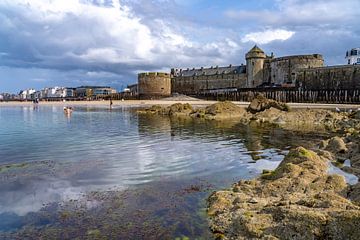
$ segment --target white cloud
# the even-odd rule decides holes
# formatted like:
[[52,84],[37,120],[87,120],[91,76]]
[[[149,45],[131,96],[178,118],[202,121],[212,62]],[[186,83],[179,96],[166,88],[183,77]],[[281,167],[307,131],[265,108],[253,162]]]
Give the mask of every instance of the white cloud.
[[[197,64],[212,64],[228,58],[230,54],[234,54],[239,47],[233,39],[224,36],[221,40],[200,43],[186,35],[186,31],[179,32],[172,24],[161,17],[144,21],[141,16],[137,16],[135,10],[123,5],[118,0],[114,0],[109,5],[107,1],[79,0],[5,0],[0,3],[0,18],[11,27],[0,29],[0,36],[10,36],[17,40],[10,45],[14,48],[9,53],[13,58],[3,60],[5,65],[27,64],[32,67],[43,68],[41,67],[60,69],[82,69],[91,71],[97,67],[101,71],[112,71],[120,74],[124,71],[132,72],[137,69],[156,69],[165,67],[188,66],[194,65],[194,58]],[[17,14],[17,19],[12,18],[10,14]],[[22,48],[22,54],[17,53]],[[23,61],[26,56],[29,60]]]
[[245,43],[248,42],[254,42],[260,44],[266,44],[276,40],[279,40],[284,41],[290,39],[295,33],[296,32],[279,29],[275,29],[273,30],[266,30],[261,32],[257,32],[249,33],[244,36],[241,41]]
[[[189,1],[185,4],[179,0],[48,0],[1,0],[0,5],[0,65],[13,68],[45,70],[51,74],[57,71],[66,73],[66,83],[87,80],[96,81],[95,77],[90,77],[87,72],[106,72],[114,74],[111,81],[119,81],[119,85],[136,81],[136,72],[141,71],[168,70],[172,67],[184,67],[238,64],[244,62],[244,55],[254,42],[265,45],[264,48],[280,54],[296,53],[305,49],[309,52],[319,52],[325,55],[334,55],[334,49],[339,53],[359,42],[359,32],[358,21],[360,12],[354,10],[360,8],[360,0],[272,0],[271,8],[267,5],[254,11],[243,8],[241,4],[234,4],[231,9],[225,13],[226,18],[217,18],[219,11],[211,8],[212,3],[205,3],[206,13],[198,13],[191,5],[194,1]],[[58,74],[50,75],[44,79],[60,79]],[[39,77],[34,73],[34,78]],[[235,5],[239,7],[237,11]]]

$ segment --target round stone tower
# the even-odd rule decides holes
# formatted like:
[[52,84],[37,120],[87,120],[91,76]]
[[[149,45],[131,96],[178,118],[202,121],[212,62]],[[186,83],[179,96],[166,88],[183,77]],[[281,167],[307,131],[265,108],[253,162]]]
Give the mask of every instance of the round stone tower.
[[169,73],[153,72],[149,72],[151,73],[142,73],[138,74],[138,89],[140,98],[145,99],[150,98],[156,97],[154,98],[169,96],[171,95],[171,78]]
[[266,58],[264,51],[260,49],[256,44],[246,55],[247,70],[247,86],[245,87],[252,88],[257,87],[263,83],[263,78],[264,62]]

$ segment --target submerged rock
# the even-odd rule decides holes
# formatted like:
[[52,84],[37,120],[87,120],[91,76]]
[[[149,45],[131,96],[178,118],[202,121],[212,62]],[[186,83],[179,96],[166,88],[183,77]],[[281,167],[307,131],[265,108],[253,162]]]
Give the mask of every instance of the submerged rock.
[[267,109],[274,108],[278,109],[281,111],[289,111],[290,109],[290,107],[285,103],[279,102],[274,100],[268,99],[261,94],[258,94],[253,100],[248,107],[248,111],[252,113],[256,113],[261,112]]
[[166,113],[166,109],[159,105],[154,105],[149,108],[147,108],[143,110],[139,110],[138,113],[145,114],[164,114]]
[[344,178],[339,175],[327,175],[328,161],[314,152],[299,147],[290,151],[275,171],[265,171],[260,178],[248,181],[240,181],[233,186],[232,190],[215,192],[209,197],[208,213],[210,217],[210,226],[215,235],[224,239],[356,239],[360,238],[360,207],[346,198],[348,188]]

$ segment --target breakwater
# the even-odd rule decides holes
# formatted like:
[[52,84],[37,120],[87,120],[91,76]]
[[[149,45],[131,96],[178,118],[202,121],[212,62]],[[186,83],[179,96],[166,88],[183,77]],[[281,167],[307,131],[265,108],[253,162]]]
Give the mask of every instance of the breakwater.
[[309,103],[343,103],[360,103],[360,90],[356,89],[350,90],[300,90],[297,88],[254,88],[250,89],[241,89],[237,91],[233,92],[225,92],[221,93],[215,92],[199,93],[194,96],[201,99],[211,100],[215,100],[222,101],[220,100],[239,101],[252,101],[257,94],[261,94],[269,99],[273,99],[277,101],[286,102]]

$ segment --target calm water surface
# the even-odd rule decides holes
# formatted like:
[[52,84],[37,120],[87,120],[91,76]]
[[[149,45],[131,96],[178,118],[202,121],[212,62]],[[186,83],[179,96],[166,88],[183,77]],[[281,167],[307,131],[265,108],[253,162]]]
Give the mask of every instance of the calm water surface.
[[121,239],[154,239],[158,238],[171,239],[187,237],[205,239],[210,237],[205,216],[206,198],[214,190],[230,186],[232,182],[257,176],[264,169],[274,169],[283,158],[291,146],[307,145],[323,136],[303,135],[272,128],[262,128],[258,126],[246,126],[233,122],[221,122],[138,115],[133,108],[116,108],[111,111],[100,107],[76,107],[71,117],[65,116],[61,106],[41,106],[37,107],[0,107],[0,238],[9,239],[15,236],[31,236],[35,239],[41,236],[53,236],[64,239],[76,237],[92,239],[97,236]]

